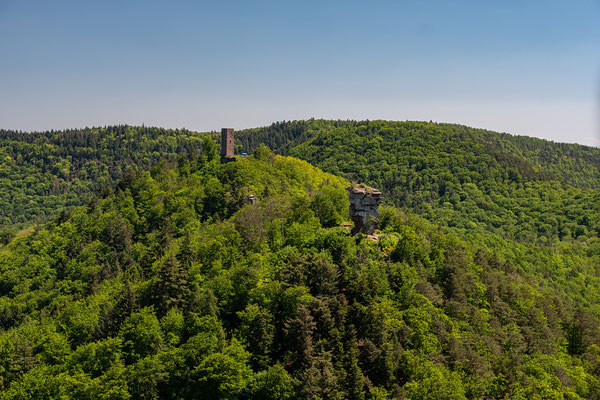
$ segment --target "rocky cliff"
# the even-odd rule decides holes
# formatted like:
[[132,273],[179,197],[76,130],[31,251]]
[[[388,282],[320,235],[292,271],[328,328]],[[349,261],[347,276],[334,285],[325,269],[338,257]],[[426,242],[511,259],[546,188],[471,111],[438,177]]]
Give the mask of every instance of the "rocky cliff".
[[352,235],[361,232],[368,234],[373,234],[374,230],[378,228],[379,206],[382,202],[381,197],[381,191],[364,185],[356,185],[346,188],[349,192],[349,200],[350,202],[349,211],[351,218],[355,225],[352,231]]

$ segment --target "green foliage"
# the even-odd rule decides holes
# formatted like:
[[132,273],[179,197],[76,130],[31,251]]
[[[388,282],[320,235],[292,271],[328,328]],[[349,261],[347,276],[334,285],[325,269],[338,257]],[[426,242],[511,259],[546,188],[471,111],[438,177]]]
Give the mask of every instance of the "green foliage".
[[123,349],[128,361],[134,361],[147,356],[155,354],[159,351],[163,341],[162,333],[159,322],[151,308],[145,308],[138,312],[134,313],[125,320],[119,333],[119,337],[123,342]]
[[[223,164],[218,162],[214,146],[201,141],[202,153],[173,167],[163,163],[141,173],[129,170],[115,188],[35,229],[16,233],[0,251],[0,399],[129,399],[221,398],[226,399],[332,399],[595,398],[600,391],[599,277],[594,269],[600,256],[592,222],[581,221],[587,236],[561,240],[552,248],[537,240],[519,243],[492,230],[446,228],[390,206],[382,207],[380,230],[377,237],[351,236],[341,224],[347,213],[346,180],[320,171],[306,162],[266,151]],[[56,168],[56,174],[70,174],[74,169],[64,162]],[[564,179],[585,180],[585,174],[563,174]],[[246,200],[251,193],[258,201],[253,205]],[[369,127],[355,129],[368,137]],[[372,137],[373,146],[387,143]]]
[[286,370],[280,364],[276,364],[263,371],[256,374],[255,381],[251,385],[250,394],[251,392],[251,398],[258,400],[285,400],[294,398],[295,388],[296,383],[290,376]]
[[584,242],[600,234],[600,225],[597,218],[599,199],[596,190],[600,181],[600,149],[573,144],[556,143],[528,137],[507,135],[458,125],[418,122],[309,120],[276,123],[268,127],[237,132],[236,138],[246,152],[265,144],[280,153],[304,159],[328,172],[371,185],[383,191],[386,201],[438,224],[479,233],[490,232],[522,241],[545,245],[560,242]]
[[322,226],[327,228],[336,226],[342,222],[343,220],[349,205],[347,196],[343,192],[327,189],[320,193],[316,194],[311,201],[311,208],[319,219]]
[[[15,224],[30,224],[51,219],[62,209],[82,204],[85,198],[93,196],[97,191],[108,190],[112,184],[138,170],[150,167],[162,158],[173,162],[180,156],[194,168],[196,164],[214,160],[217,154],[216,144],[206,135],[202,135],[185,130],[172,130],[121,125],[101,128],[89,128],[74,130],[25,133],[12,131],[0,130],[0,228]],[[0,231],[0,243],[5,242],[8,232]],[[120,182],[126,186],[127,178]]]

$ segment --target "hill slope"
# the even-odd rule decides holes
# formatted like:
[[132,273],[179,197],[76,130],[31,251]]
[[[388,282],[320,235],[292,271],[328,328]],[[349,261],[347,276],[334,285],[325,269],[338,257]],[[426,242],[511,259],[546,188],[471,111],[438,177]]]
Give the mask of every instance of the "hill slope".
[[[343,179],[325,173],[298,159],[276,156],[261,148],[254,156],[223,165],[209,158],[185,158],[176,167],[158,166],[141,173],[128,173],[116,188],[0,249],[0,399],[93,398],[361,399],[568,398],[594,398],[600,391],[600,342],[597,317],[552,286],[539,286],[525,268],[442,232],[436,226],[391,207],[382,209],[381,222],[384,235],[378,243],[361,236],[351,237],[339,223],[346,217],[348,204]],[[249,193],[258,197],[258,204],[245,204]]]
[[204,136],[184,130],[171,130],[145,127],[113,126],[112,127],[28,133],[0,130],[0,227],[18,223],[38,222],[54,216],[66,207],[82,204],[85,197],[91,195],[103,187],[112,185],[123,176],[127,168],[147,168],[163,158],[174,162],[180,155],[203,153],[203,144],[215,144],[211,142],[204,142]]
[[[241,131],[236,134],[239,152],[250,152],[263,142],[281,154],[290,154],[308,161],[332,173],[381,188],[388,197],[388,202],[440,224],[474,232],[491,232],[509,239],[534,243],[583,242],[598,234],[598,184],[600,180],[600,150],[583,146],[554,143],[532,138],[513,136],[459,126],[411,122],[310,120],[274,124],[269,127]],[[55,215],[66,207],[80,204],[94,193],[121,178],[127,168],[146,168],[161,159],[174,163],[178,158],[214,152],[206,135],[190,132],[141,127],[117,126],[56,132],[28,133],[0,131],[0,227],[42,221]],[[0,235],[4,238],[14,235],[15,230]]]
[[597,191],[600,184],[600,149],[570,144],[554,143],[534,138],[518,137],[455,125],[415,122],[311,120],[279,123],[263,128],[238,132],[237,137],[246,152],[262,144],[270,145],[275,151],[304,159],[326,171],[381,188],[391,203],[440,224],[472,231],[491,232],[509,239],[544,244],[561,242],[586,241],[600,233],[600,198]]

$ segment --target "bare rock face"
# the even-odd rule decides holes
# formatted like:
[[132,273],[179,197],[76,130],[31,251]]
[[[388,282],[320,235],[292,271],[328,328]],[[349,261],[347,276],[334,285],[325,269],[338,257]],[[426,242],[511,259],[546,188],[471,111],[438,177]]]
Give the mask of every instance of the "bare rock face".
[[354,227],[352,230],[352,234],[363,232],[370,235],[378,228],[379,206],[382,202],[381,197],[381,192],[376,189],[364,186],[352,186],[348,188],[350,205],[349,210],[351,218],[354,223]]

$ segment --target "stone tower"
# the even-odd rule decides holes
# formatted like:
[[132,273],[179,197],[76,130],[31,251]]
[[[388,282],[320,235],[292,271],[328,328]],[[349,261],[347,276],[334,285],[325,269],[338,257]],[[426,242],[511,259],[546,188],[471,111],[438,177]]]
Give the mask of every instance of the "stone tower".
[[221,135],[221,159],[224,160],[234,157],[234,128],[222,128]]

